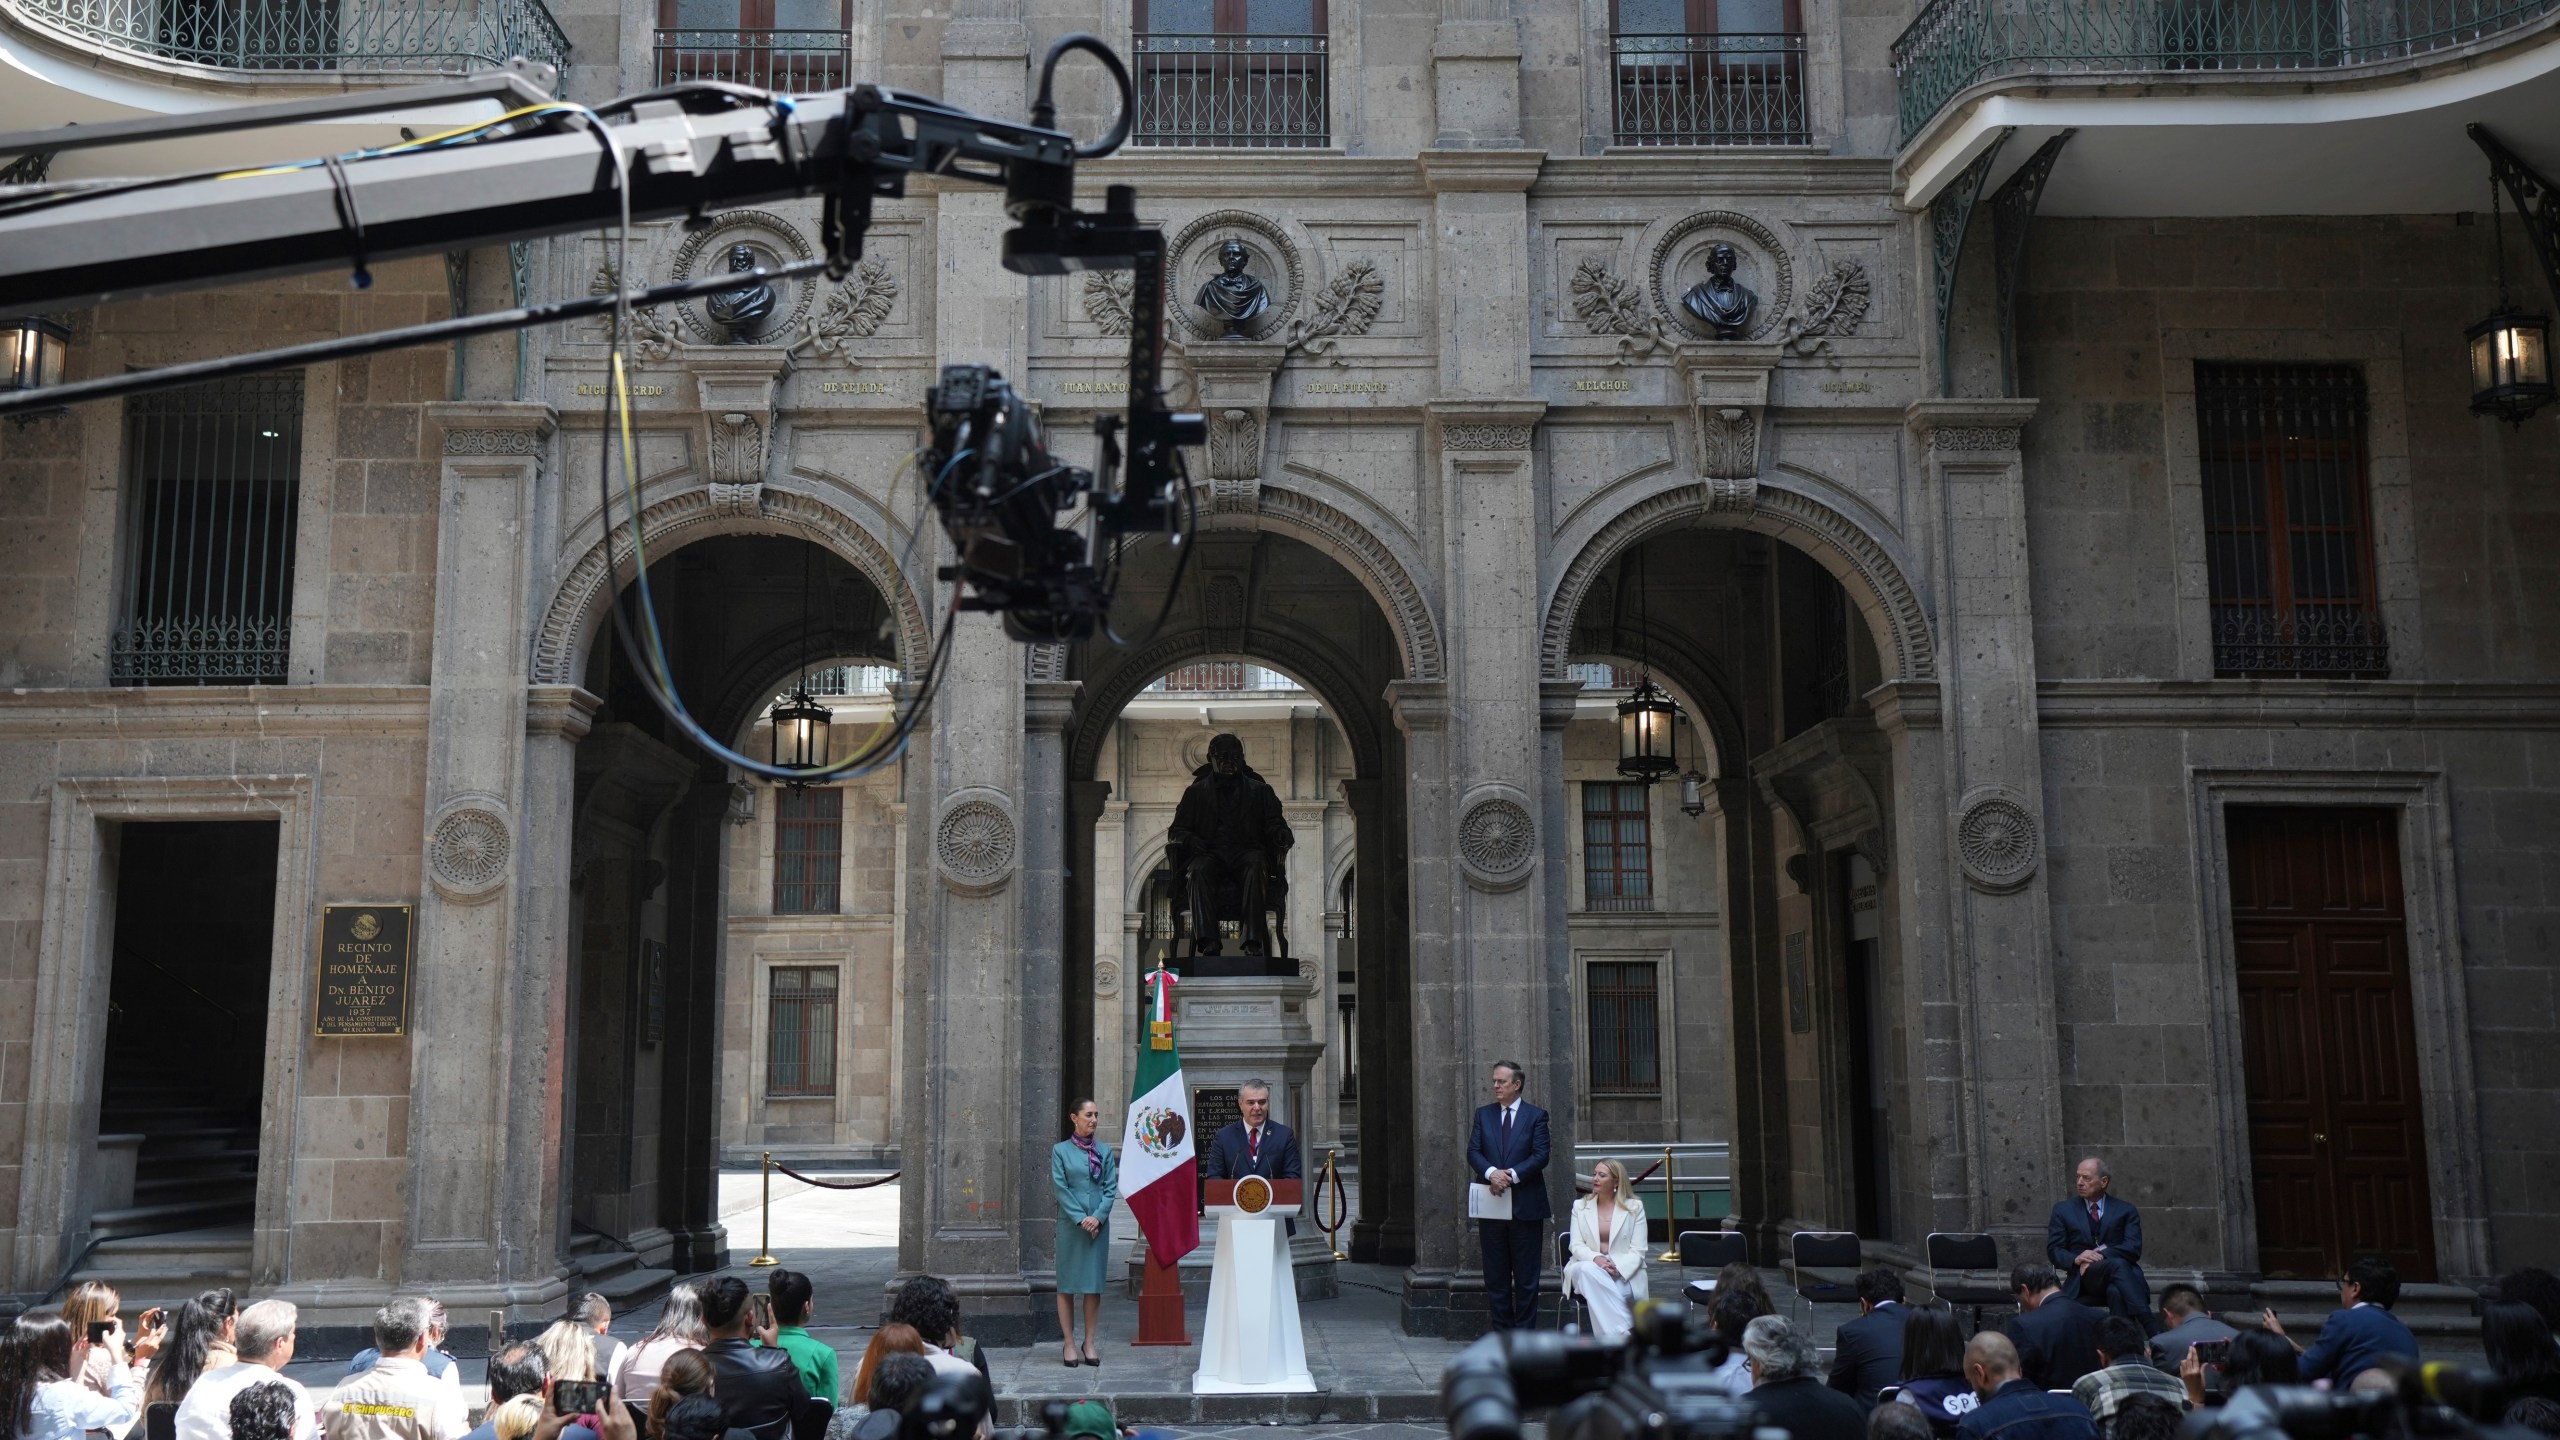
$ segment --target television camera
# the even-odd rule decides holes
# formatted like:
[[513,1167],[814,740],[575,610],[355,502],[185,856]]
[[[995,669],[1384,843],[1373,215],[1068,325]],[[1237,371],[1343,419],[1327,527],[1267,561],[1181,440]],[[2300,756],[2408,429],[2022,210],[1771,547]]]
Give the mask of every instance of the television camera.
[[2181,1440],[2413,1440],[2417,1437],[2459,1437],[2463,1440],[2543,1440],[2537,1431],[2499,1423],[2509,1403],[2520,1397],[2488,1369],[2391,1357],[2378,1366],[2395,1381],[2391,1388],[2334,1392],[2303,1385],[2255,1385],[2242,1388],[2222,1407],[2195,1411],[2187,1417]]
[[1728,1359],[1729,1347],[1707,1322],[1705,1311],[1684,1301],[1666,1300],[1639,1304],[1630,1338],[1623,1346],[1549,1331],[1514,1331],[1485,1336],[1459,1355],[1443,1375],[1442,1400],[1451,1440],[1521,1440],[1523,1408],[1554,1408],[1547,1431],[1556,1440],[1786,1440],[1785,1430],[1755,1426],[1750,1406],[1732,1397],[1713,1373]]

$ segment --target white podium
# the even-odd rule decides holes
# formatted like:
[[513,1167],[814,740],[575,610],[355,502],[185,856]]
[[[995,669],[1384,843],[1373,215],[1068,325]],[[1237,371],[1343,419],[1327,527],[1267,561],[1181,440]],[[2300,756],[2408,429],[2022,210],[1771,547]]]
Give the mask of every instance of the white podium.
[[1298,1213],[1302,1182],[1249,1176],[1239,1181],[1210,1180],[1205,1185],[1206,1209],[1220,1217],[1200,1364],[1194,1378],[1194,1394],[1268,1394],[1313,1393],[1318,1389],[1307,1367],[1284,1217]]

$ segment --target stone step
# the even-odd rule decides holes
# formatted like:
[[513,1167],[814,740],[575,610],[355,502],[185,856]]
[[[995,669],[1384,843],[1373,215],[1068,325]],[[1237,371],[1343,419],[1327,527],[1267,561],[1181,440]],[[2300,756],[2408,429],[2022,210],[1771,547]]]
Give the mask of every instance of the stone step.
[[134,1199],[137,1206],[189,1203],[207,1204],[211,1203],[254,1202],[257,1180],[254,1172],[214,1176],[172,1176],[156,1174],[136,1181]]
[[[2404,1284],[2392,1312],[2418,1337],[2478,1337],[2477,1294],[2465,1287],[2433,1284]],[[2338,1308],[2336,1284],[2316,1281],[2260,1281],[2249,1287],[2254,1305],[2273,1309],[2291,1337],[2309,1343],[2318,1333],[2327,1316]]]
[[618,1270],[608,1277],[585,1284],[582,1288],[602,1294],[618,1313],[647,1303],[661,1296],[678,1278],[674,1270],[659,1268],[626,1268]]
[[82,1267],[71,1276],[72,1283],[94,1280],[116,1287],[128,1307],[184,1299],[217,1285],[245,1288],[252,1266],[252,1240],[247,1223],[219,1227],[148,1234],[104,1240],[91,1250]]
[[251,1222],[254,1210],[254,1186],[249,1197],[172,1201],[97,1212],[91,1218],[91,1233],[96,1239],[111,1240]]
[[570,1263],[580,1276],[580,1288],[601,1291],[606,1282],[638,1268],[638,1256],[631,1251],[615,1249],[571,1253]]

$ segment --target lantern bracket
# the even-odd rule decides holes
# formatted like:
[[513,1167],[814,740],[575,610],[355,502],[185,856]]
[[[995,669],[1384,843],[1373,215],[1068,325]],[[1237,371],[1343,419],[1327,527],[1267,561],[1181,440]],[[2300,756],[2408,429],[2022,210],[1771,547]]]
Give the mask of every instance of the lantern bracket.
[[2489,160],[2494,181],[2504,188],[2522,221],[2554,300],[2560,302],[2560,189],[2509,150],[2483,126],[2474,122],[2465,129]]

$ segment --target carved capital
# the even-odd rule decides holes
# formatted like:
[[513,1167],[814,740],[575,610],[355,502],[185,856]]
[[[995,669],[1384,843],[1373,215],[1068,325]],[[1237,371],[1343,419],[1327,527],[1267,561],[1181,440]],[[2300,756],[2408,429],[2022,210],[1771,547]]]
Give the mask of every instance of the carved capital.
[[2022,449],[2023,429],[2037,406],[2036,400],[1952,400],[1917,400],[1906,410],[1906,425],[1929,453],[1936,455],[1962,455],[1971,460],[2014,460]]
[[696,368],[694,374],[699,400],[707,419],[706,476],[714,515],[755,515],[760,509],[774,390],[783,366],[774,363]]
[[1251,513],[1257,506],[1273,384],[1289,348],[1280,342],[1229,340],[1187,347],[1184,356],[1200,406],[1209,421],[1207,465],[1212,512]]
[[1758,477],[1763,461],[1761,440],[1778,346],[1744,345],[1727,342],[1711,345],[1691,343],[1680,346],[1678,365],[1696,421],[1698,474],[1708,483],[1711,510],[1748,509],[1756,503]]

